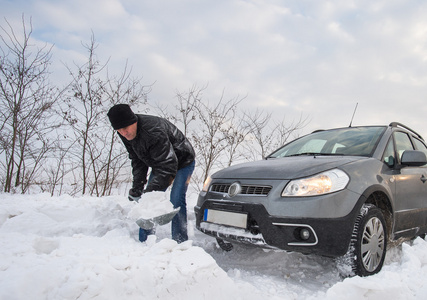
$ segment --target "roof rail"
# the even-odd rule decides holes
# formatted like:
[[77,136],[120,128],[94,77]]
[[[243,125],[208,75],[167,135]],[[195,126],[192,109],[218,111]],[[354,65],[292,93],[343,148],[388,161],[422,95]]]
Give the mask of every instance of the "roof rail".
[[398,127],[398,126],[406,129],[418,136],[421,140],[424,140],[422,136],[415,131],[403,124],[398,122],[393,122],[389,124],[389,126],[394,127]]

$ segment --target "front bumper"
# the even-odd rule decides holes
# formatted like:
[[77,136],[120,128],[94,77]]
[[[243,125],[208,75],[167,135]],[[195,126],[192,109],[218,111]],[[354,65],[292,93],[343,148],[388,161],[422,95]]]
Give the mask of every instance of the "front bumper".
[[[332,257],[342,256],[347,252],[350,241],[354,223],[354,213],[353,211],[347,216],[339,218],[328,218],[324,219],[314,218],[286,218],[270,215],[262,204],[226,201],[206,200],[201,207],[195,206],[196,224],[197,229],[209,235],[223,239],[230,242],[246,243],[263,247],[269,247],[309,254],[314,254]],[[239,213],[243,213],[247,214],[247,223],[246,228],[236,228],[229,226],[207,222],[205,215],[206,210],[210,210]],[[302,231],[310,234],[302,238]]]

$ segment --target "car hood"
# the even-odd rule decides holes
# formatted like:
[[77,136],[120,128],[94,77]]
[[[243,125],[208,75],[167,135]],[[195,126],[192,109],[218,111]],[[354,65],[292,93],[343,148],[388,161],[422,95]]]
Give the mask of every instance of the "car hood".
[[369,159],[366,157],[344,156],[300,156],[296,157],[289,157],[265,160],[239,164],[222,170],[215,173],[211,178],[238,179],[284,179],[282,180],[306,177],[350,163],[360,160]]

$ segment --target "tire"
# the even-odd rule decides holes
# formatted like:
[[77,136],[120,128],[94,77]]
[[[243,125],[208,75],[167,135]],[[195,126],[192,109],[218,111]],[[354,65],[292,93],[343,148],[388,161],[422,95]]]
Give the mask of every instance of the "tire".
[[218,244],[221,249],[227,252],[231,251],[233,248],[233,244],[230,243],[223,240],[224,239],[216,238]]
[[372,204],[364,204],[361,209],[359,214],[356,219],[347,257],[351,258],[349,261],[353,272],[357,275],[362,276],[369,276],[379,272],[383,265],[386,253],[387,245],[387,233],[385,220],[382,211]]

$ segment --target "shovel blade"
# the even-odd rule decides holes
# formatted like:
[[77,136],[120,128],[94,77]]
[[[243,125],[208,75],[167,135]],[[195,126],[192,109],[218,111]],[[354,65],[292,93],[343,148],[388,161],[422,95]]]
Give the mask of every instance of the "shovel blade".
[[176,208],[171,212],[147,219],[141,218],[136,221],[136,222],[140,228],[147,230],[153,229],[156,225],[164,225],[170,222],[180,209],[181,208]]

